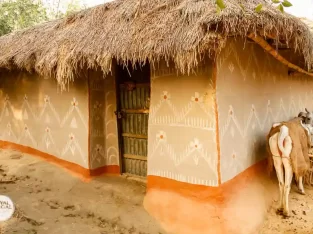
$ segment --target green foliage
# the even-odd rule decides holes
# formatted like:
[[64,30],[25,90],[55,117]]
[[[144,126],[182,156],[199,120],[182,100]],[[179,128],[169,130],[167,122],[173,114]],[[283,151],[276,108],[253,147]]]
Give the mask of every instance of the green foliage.
[[226,7],[223,0],[216,0],[216,4],[218,9],[221,10],[223,10],[225,7],[226,9]]
[[36,3],[32,0],[7,0],[0,3],[0,35],[8,33],[14,30],[17,30],[33,26],[36,24],[46,21],[47,19],[46,9],[40,4]]
[[[290,7],[293,5],[287,0],[271,0],[271,3],[274,4],[278,4],[277,7],[281,12],[284,12],[284,7]],[[216,0],[216,4],[218,13],[220,13],[225,7],[226,9],[225,3],[224,5],[224,0]],[[263,6],[262,4],[258,4],[255,9],[256,12],[260,12],[262,10]],[[240,5],[243,10],[242,4],[240,4]]]
[[284,12],[284,8],[282,4],[280,4],[276,7],[283,13]]
[[282,5],[285,7],[291,7],[292,5],[289,1],[285,0],[282,2]]
[[0,18],[0,36],[11,32],[13,30],[11,26],[1,17]]
[[[36,25],[45,21],[52,20],[66,16],[71,13],[76,12],[84,8],[82,4],[81,0],[72,0],[67,3],[61,0],[57,0],[57,2],[53,2],[54,4],[57,3],[55,7],[51,5],[48,5],[45,7],[42,5],[40,0],[0,0],[0,36],[11,32],[15,30],[18,30]],[[59,9],[63,9],[63,12]]]
[[79,0],[73,0],[67,5],[67,9],[65,15],[68,15],[73,13],[76,12],[80,11],[82,8],[81,1]]
[[262,9],[263,5],[261,4],[259,4],[255,9],[256,12],[260,12]]

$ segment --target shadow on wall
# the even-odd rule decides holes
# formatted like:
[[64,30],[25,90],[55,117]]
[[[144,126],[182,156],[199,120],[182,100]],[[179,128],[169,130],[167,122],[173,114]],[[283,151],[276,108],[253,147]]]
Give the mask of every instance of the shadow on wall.
[[258,162],[262,160],[263,160],[268,157],[267,146],[266,140],[266,136],[262,135],[257,138],[256,143],[254,149],[254,151],[252,153],[253,162]]

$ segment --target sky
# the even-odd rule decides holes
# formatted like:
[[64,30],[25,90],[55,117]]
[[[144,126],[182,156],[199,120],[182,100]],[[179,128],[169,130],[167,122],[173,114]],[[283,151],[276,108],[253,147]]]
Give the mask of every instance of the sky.
[[[313,20],[313,0],[288,0],[294,5],[291,7],[286,9],[286,13],[287,12],[294,15],[298,17],[305,17]],[[107,0],[83,0],[83,1],[88,7],[97,5],[109,1]]]
[[[313,0],[289,0],[293,5],[293,6],[285,10],[287,12],[294,15],[298,17],[305,17],[309,19],[313,20]],[[92,1],[94,0],[90,0],[88,1]]]
[[[289,0],[293,5],[292,7],[286,8],[286,12],[287,12],[294,15],[298,17],[305,17],[309,19],[313,20],[313,0]],[[82,3],[87,7],[90,7],[105,3],[106,2],[111,1],[113,0],[74,0]],[[69,2],[70,1],[74,1],[72,0],[61,0],[62,3],[65,4]],[[50,2],[54,0],[52,0],[43,0],[46,2]]]

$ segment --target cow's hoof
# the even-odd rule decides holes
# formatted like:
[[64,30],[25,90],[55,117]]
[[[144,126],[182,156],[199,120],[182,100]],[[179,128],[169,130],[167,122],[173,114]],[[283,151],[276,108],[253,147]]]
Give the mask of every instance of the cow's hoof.
[[276,214],[279,215],[283,215],[284,210],[282,209],[284,208],[279,208],[276,210]]
[[290,216],[289,212],[283,212],[283,217],[284,219],[288,219]]

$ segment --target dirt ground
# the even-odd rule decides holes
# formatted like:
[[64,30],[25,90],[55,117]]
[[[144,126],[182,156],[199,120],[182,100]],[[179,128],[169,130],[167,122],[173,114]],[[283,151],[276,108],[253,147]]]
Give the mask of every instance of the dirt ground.
[[[294,183],[290,193],[289,200],[289,207],[292,215],[288,218],[284,218],[280,215],[277,215],[276,212],[278,205],[278,199],[273,200],[273,205],[269,208],[267,217],[262,227],[257,234],[313,234],[313,187],[305,186],[306,195],[301,195],[298,191],[296,187],[294,182]],[[278,184],[277,186],[277,192],[278,190]]]
[[16,211],[13,218],[6,222],[0,224],[0,234],[11,234],[15,233],[22,234],[84,234],[161,234],[165,233],[159,226],[153,218],[149,216],[142,206],[146,188],[143,183],[131,180],[121,177],[100,177],[87,183],[82,182],[79,178],[73,176],[63,169],[34,157],[10,150],[0,150],[0,185],[0,194],[9,196],[13,201],[16,207]]
[[[62,169],[35,157],[10,150],[0,150],[0,187],[0,194],[9,196],[13,201],[16,207],[16,211],[13,218],[4,223],[0,223],[0,234],[11,234],[15,233],[22,234],[73,234],[81,234],[85,233],[93,234],[166,234],[153,218],[146,212],[142,206],[146,188],[144,183],[138,182],[121,177],[113,177],[103,176],[86,183]],[[300,195],[294,185],[290,195],[290,207],[292,216],[286,219],[276,214],[277,200],[273,200],[273,205],[268,211],[268,216],[258,234],[300,234],[313,233],[313,187],[306,187],[306,195]]]

